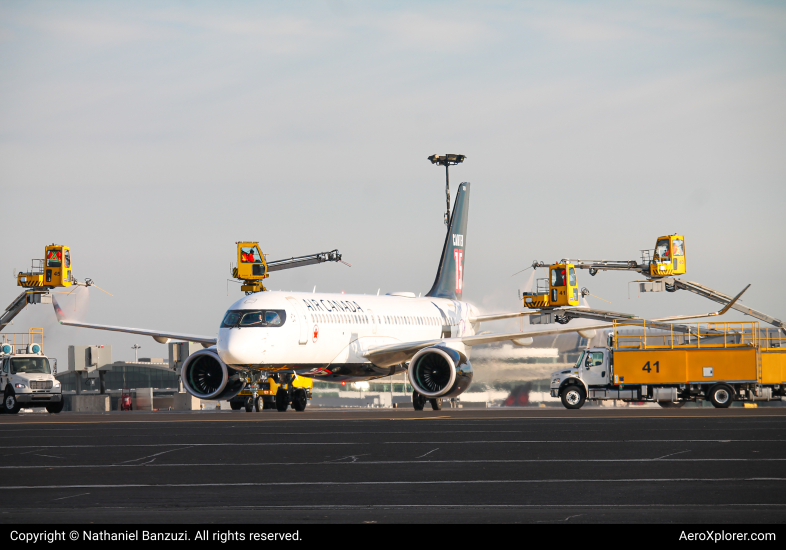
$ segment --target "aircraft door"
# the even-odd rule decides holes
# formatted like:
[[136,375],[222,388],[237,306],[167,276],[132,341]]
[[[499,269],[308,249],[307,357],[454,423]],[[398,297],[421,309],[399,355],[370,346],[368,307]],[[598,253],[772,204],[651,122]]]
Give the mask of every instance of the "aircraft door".
[[377,321],[374,313],[373,310],[369,309],[365,311],[367,313],[371,320],[372,330],[372,334],[377,334]]
[[301,303],[295,298],[291,297],[287,297],[287,299],[292,305],[295,310],[298,324],[299,324],[299,345],[305,345],[308,341],[310,323],[305,309]]

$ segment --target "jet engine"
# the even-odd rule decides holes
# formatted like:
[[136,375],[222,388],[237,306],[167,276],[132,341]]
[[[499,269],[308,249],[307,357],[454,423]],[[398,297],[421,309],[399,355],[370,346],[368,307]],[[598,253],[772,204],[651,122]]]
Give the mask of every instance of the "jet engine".
[[433,346],[419,351],[410,362],[408,371],[410,383],[417,392],[428,398],[451,398],[459,395],[468,389],[473,378],[473,371],[469,360],[464,354],[453,349],[441,346]]
[[240,371],[226,365],[219,357],[213,347],[195,352],[186,359],[181,370],[181,379],[186,390],[193,395],[201,399],[212,400],[227,400],[238,395],[245,385],[245,379]]

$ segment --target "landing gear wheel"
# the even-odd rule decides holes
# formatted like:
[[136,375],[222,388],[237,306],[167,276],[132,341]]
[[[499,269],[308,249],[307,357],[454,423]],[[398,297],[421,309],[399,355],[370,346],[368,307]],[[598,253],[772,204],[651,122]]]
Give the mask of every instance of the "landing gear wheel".
[[4,406],[6,413],[12,414],[16,414],[20,411],[21,406],[17,400],[15,394],[10,393],[5,396],[4,402]]
[[230,401],[230,405],[231,409],[236,411],[241,409],[243,407],[243,403],[242,403],[238,401]]
[[284,412],[287,410],[289,403],[289,396],[287,390],[279,389],[276,394],[276,409],[280,412]]
[[254,401],[253,397],[249,396],[245,401],[244,406],[246,412],[253,412],[254,405]]
[[307,395],[305,390],[301,389],[296,389],[293,393],[292,402],[292,406],[296,411],[301,412],[305,410],[307,405]]
[[254,411],[259,412],[265,408],[263,399],[261,396],[257,396],[254,400]]
[[686,402],[685,401],[673,402],[671,402],[665,401],[661,402],[659,400],[658,405],[663,408],[680,408],[684,406]]
[[722,384],[714,387],[710,390],[709,399],[715,408],[728,408],[734,400],[734,392],[729,386]]
[[415,411],[423,411],[427,398],[416,391],[413,391],[412,400]]
[[561,400],[565,408],[570,409],[580,409],[586,401],[586,397],[584,389],[582,387],[575,385],[572,385],[565,387],[561,393]]
[[61,400],[60,402],[56,402],[52,403],[46,405],[46,409],[48,413],[55,414],[59,413],[63,410],[64,404],[65,403]]
[[433,398],[428,400],[430,401],[433,410],[442,410],[443,403],[443,399],[441,398]]

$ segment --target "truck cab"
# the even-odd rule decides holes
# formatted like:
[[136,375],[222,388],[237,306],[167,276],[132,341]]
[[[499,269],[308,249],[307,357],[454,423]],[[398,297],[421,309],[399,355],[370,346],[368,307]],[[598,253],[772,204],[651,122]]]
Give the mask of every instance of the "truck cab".
[[560,371],[553,372],[551,376],[550,393],[551,397],[560,397],[565,408],[579,408],[583,405],[593,388],[603,388],[607,387],[612,376],[612,354],[609,348],[597,347],[599,348],[589,348],[583,351],[572,368]]
[[22,407],[45,406],[49,413],[59,413],[63,410],[62,390],[60,382],[53,376],[49,359],[42,353],[42,347],[38,344],[31,344],[21,348],[8,343],[1,343],[0,348],[0,393],[2,400],[0,407],[0,413],[17,414]]

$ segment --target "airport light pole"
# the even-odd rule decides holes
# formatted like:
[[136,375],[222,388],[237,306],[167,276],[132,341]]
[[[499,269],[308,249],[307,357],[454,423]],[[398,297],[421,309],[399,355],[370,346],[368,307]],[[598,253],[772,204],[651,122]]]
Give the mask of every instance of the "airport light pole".
[[135,362],[138,362],[138,349],[141,349],[141,346],[134,344],[132,347],[133,351],[134,349],[135,357]]
[[463,162],[467,156],[463,155],[453,154],[439,155],[435,154],[428,157],[428,160],[437,165],[445,166],[446,172],[446,213],[444,218],[444,222],[449,229],[450,217],[450,202],[449,179],[449,165],[456,165]]

